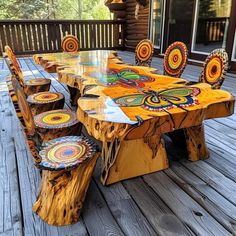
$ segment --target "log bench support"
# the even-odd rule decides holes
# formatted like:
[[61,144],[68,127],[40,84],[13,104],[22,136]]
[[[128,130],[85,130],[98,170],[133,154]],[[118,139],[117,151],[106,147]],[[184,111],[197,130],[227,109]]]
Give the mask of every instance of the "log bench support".
[[50,225],[60,226],[72,224],[76,223],[79,219],[80,213],[91,179],[99,154],[98,152],[93,158],[87,160],[74,169],[70,170],[53,171],[47,170],[42,170],[42,180],[38,196],[36,201],[33,207],[33,211],[40,216],[40,218]]
[[166,169],[169,165],[165,148],[164,141],[159,135],[149,137],[140,139],[132,140],[121,140],[123,141],[116,140],[113,142],[103,142],[102,163],[102,171],[101,180],[103,185],[107,185],[126,179],[139,176]]

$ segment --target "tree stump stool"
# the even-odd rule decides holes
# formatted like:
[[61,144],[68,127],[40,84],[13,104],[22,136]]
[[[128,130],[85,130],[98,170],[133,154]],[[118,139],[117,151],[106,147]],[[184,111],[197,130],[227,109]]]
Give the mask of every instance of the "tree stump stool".
[[82,125],[77,118],[75,113],[69,110],[63,109],[59,109],[61,110],[54,110],[42,113],[34,117],[34,120],[36,127],[38,133],[43,142],[47,142],[50,140],[60,137],[74,135],[80,135],[81,133]]
[[36,202],[34,203],[33,210],[42,220],[51,225],[62,226],[76,223],[79,219],[80,214],[86,194],[87,190],[89,186],[96,162],[100,154],[96,145],[86,138],[78,136],[68,136],[53,140],[46,144],[44,148],[39,153],[42,159],[38,167],[42,170],[42,180]]
[[58,92],[42,92],[34,94],[28,96],[27,101],[29,103],[33,116],[44,112],[53,110],[62,109],[64,106],[65,99],[63,94]]
[[42,78],[39,78],[35,79],[30,79],[24,82],[24,91],[26,95],[27,96],[40,92],[49,91],[51,83],[51,81],[50,79]]

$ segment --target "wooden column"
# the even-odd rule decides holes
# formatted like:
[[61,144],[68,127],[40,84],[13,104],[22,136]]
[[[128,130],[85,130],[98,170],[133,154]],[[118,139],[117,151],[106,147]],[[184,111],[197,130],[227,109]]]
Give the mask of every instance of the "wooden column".
[[99,153],[95,153],[97,154],[93,158],[89,159],[74,169],[70,170],[53,171],[47,170],[42,170],[42,180],[38,196],[36,201],[33,207],[33,211],[39,215],[41,219],[48,223],[50,225],[60,226],[72,224],[76,223],[79,219],[80,214],[86,194],[94,169]]

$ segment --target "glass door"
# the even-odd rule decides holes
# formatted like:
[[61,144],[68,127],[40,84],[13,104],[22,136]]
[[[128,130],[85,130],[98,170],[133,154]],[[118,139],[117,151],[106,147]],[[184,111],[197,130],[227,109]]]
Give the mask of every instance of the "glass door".
[[163,53],[164,53],[167,47],[172,43],[176,41],[180,41],[184,42],[187,46],[190,51],[191,45],[191,39],[193,20],[194,10],[195,0],[168,0],[167,12],[165,24],[165,35],[166,37],[164,41],[165,43]]
[[150,38],[154,44],[155,48],[160,49],[161,47],[163,32],[162,33],[163,25],[163,21],[164,3],[165,5],[164,0],[153,0],[151,1],[150,10]]
[[194,29],[192,45],[192,52],[199,54],[205,54],[206,55],[216,48],[226,48],[227,36],[228,29],[231,9],[231,0],[197,0],[196,5],[194,25]]

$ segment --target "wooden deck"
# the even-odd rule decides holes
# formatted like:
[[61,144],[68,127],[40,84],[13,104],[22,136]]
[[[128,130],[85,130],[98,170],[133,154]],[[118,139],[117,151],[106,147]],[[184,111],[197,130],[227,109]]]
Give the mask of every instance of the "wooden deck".
[[[171,169],[121,182],[108,187],[103,187],[99,181],[99,163],[96,169],[84,206],[80,222],[72,226],[60,227],[49,226],[42,221],[32,211],[32,207],[40,181],[39,171],[34,167],[31,155],[27,147],[21,129],[10,102],[4,77],[9,73],[2,59],[0,59],[0,187],[0,235],[24,235],[31,236],[38,235],[42,236],[73,235],[138,235],[142,236],[151,235],[220,235],[236,235],[236,115],[226,118],[211,120],[205,122],[206,137],[211,156],[208,160],[192,163],[184,159],[183,152],[166,140],[168,153],[171,160]],[[21,58],[20,63],[23,70],[29,77],[42,76],[52,79],[52,89],[63,92],[67,100],[67,106],[69,106],[67,89],[56,80],[56,75],[47,74],[40,66],[34,64],[32,58]],[[194,66],[187,66],[183,77],[190,80],[196,80],[202,68]],[[223,88],[236,95],[236,75],[228,74]],[[120,52],[119,54],[125,62],[134,63],[134,54],[130,52]],[[151,66],[162,70],[162,59],[155,58]]]

